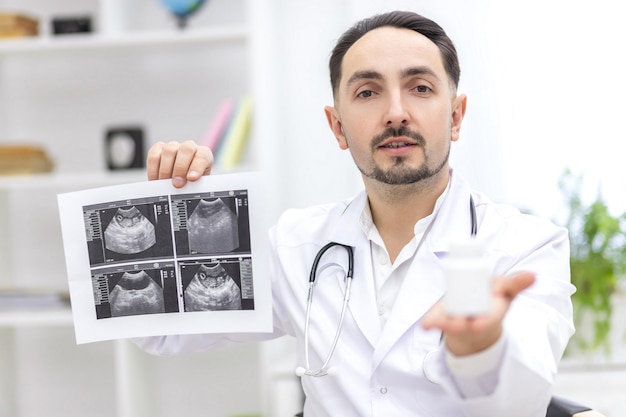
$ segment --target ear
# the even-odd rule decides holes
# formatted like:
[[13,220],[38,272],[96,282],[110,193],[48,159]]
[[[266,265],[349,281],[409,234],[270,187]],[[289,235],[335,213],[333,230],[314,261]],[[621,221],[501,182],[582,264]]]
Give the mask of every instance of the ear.
[[452,103],[451,131],[451,140],[454,142],[459,139],[461,126],[465,113],[466,109],[467,99],[467,95],[460,95],[455,97]]
[[348,149],[348,145],[338,113],[335,107],[329,106],[325,106],[324,110],[327,118],[328,124],[336,139],[339,145],[340,149],[344,150]]

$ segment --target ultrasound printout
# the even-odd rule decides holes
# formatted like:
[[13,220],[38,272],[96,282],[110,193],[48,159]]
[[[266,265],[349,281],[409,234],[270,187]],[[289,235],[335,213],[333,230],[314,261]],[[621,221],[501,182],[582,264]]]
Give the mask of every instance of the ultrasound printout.
[[77,343],[133,337],[174,334],[246,332],[271,332],[271,295],[266,268],[265,239],[267,227],[263,217],[261,181],[258,174],[230,174],[205,177],[180,189],[173,188],[170,179],[94,189],[62,194],[58,196],[69,285]]

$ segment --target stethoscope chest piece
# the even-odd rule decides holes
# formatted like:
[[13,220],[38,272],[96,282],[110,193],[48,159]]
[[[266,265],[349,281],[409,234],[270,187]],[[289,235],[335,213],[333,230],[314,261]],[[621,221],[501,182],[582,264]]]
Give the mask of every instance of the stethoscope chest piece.
[[430,382],[434,384],[440,384],[442,379],[441,376],[441,363],[442,359],[441,356],[443,353],[441,349],[433,349],[426,354],[423,361],[422,366],[423,373],[425,378]]

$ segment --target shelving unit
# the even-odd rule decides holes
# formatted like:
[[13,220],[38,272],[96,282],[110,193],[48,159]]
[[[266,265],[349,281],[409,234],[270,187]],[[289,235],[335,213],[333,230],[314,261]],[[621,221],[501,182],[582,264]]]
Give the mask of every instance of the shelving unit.
[[[145,180],[145,171],[109,172],[104,167],[103,130],[111,125],[140,124],[146,128],[146,147],[159,140],[199,139],[223,98],[240,96],[251,91],[250,35],[246,12],[247,0],[214,2],[216,14],[233,7],[238,21],[228,18],[224,24],[204,23],[200,20],[182,32],[170,24],[157,29],[133,30],[113,36],[97,34],[54,36],[14,40],[0,40],[0,142],[24,142],[44,145],[55,163],[54,173],[0,178],[0,288],[13,288],[67,290],[65,264],[56,199],[57,193]],[[253,345],[222,352],[172,358],[149,357],[127,340],[75,345],[70,307],[58,309],[23,309],[0,312],[0,415],[15,417],[86,415],[127,417],[158,416],[172,414],[226,416],[260,411],[258,346]],[[54,8],[46,1],[30,0],[31,7]],[[241,393],[227,400],[232,391]]]
[[71,310],[68,306],[67,308],[49,309],[41,308],[30,310],[0,311],[0,327],[5,328],[19,328],[23,327],[50,326],[72,326],[72,317]]
[[245,42],[248,36],[247,30],[245,26],[232,25],[228,26],[193,29],[182,31],[174,29],[170,30],[132,32],[119,36],[91,34],[80,34],[68,36],[17,39],[5,40],[0,43],[0,55],[5,57],[22,55],[61,52],[99,51],[106,49],[135,48],[142,48],[191,45],[196,44],[205,46],[210,43],[221,44],[228,42]]

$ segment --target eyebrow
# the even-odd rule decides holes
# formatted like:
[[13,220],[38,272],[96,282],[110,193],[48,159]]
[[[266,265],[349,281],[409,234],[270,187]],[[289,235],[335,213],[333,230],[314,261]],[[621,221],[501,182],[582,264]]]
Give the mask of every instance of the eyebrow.
[[[376,71],[372,70],[364,70],[355,72],[347,81],[347,87],[348,87],[357,82],[363,80],[383,80],[384,78],[382,74]],[[418,75],[426,75],[434,78],[438,81],[441,81],[439,76],[428,66],[417,66],[408,68],[402,71],[401,78],[409,78]]]
[[353,84],[361,80],[381,80],[384,78],[381,73],[371,70],[365,70],[363,71],[357,71],[348,79],[347,84],[348,87]]
[[441,81],[440,77],[428,66],[419,66],[417,67],[412,67],[408,68],[402,72],[402,78],[407,78],[418,75],[426,75],[434,78],[438,81]]

